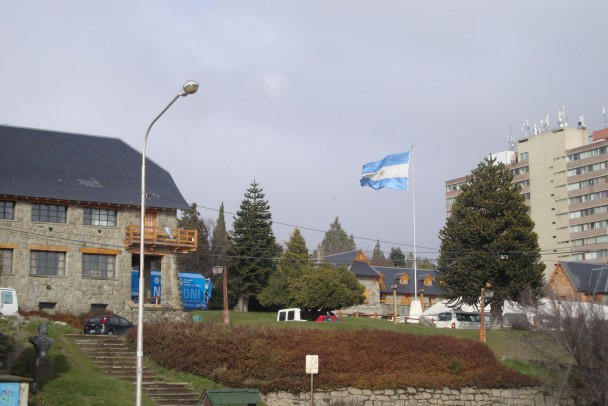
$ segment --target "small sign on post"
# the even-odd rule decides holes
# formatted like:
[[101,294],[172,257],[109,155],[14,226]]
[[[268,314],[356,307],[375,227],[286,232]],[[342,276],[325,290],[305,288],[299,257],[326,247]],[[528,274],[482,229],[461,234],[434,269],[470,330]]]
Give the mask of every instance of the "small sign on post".
[[319,364],[318,359],[318,355],[306,355],[306,373],[311,375],[311,397],[310,406],[314,406],[313,387],[313,380],[314,374],[318,374],[318,366]]
[[309,374],[318,374],[318,355],[306,355],[306,373]]

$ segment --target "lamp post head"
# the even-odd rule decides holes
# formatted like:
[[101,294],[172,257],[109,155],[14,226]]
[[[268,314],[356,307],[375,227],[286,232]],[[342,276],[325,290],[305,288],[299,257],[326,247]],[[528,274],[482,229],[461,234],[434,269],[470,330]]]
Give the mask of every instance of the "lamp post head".
[[224,268],[223,266],[213,266],[212,269],[212,273],[216,276],[222,275]]
[[183,86],[180,95],[185,97],[185,96],[196,93],[199,87],[199,83],[193,80],[188,80]]
[[396,283],[391,284],[390,286],[392,290],[396,290],[398,286]]

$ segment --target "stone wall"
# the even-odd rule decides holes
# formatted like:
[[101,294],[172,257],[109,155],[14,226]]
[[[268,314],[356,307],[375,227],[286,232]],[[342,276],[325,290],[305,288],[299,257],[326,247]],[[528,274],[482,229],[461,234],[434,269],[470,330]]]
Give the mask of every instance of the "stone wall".
[[342,313],[352,315],[359,313],[365,314],[367,315],[382,314],[382,309],[380,303],[380,291],[379,284],[376,278],[366,277],[358,277],[357,279],[359,283],[365,287],[369,295],[366,303],[360,305],[347,308],[342,310]]
[[[42,302],[53,306],[56,312],[79,314],[90,311],[92,305],[103,306],[120,314],[130,311],[129,304],[131,296],[131,273],[134,262],[138,263],[139,253],[125,250],[127,224],[139,224],[140,211],[136,208],[119,208],[117,212],[117,226],[108,227],[83,224],[84,206],[77,204],[68,205],[66,223],[36,222],[31,220],[31,201],[16,201],[14,220],[0,220],[0,248],[13,250],[12,273],[2,272],[0,285],[17,289],[20,309],[26,311],[40,309]],[[158,250],[154,254],[161,265],[162,279],[162,304],[175,303],[180,307],[181,297],[177,275],[176,253]],[[65,274],[56,276],[30,274],[30,254],[31,250],[54,251],[65,252]],[[108,278],[84,277],[82,273],[82,261],[83,253],[92,253],[86,250],[96,250],[104,254],[115,255],[115,276]],[[177,219],[174,211],[158,211],[157,216],[157,225],[163,227],[177,227]],[[165,310],[170,310],[171,306],[165,306]]]
[[[429,389],[411,388],[394,390],[390,389],[380,390],[364,390],[353,388],[346,388],[330,391],[314,391],[314,406],[323,406],[337,405],[344,406],[396,406],[417,405],[432,406],[455,405],[466,406],[517,405],[540,406],[556,406],[555,398],[542,394],[537,388],[511,389],[484,389],[464,388],[459,390],[446,388],[440,389]],[[262,396],[266,406],[310,406],[310,392],[294,394],[285,392],[272,392]],[[570,399],[560,401],[559,406],[574,406],[575,402]]]

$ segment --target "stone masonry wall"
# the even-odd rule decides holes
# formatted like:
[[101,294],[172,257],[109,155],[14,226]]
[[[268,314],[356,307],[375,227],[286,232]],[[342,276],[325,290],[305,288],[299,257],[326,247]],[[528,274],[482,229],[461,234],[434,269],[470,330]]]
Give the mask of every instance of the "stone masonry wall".
[[[27,201],[17,201],[15,205],[15,220],[0,220],[0,247],[13,250],[13,262],[12,273],[3,273],[0,280],[1,286],[12,287],[17,290],[20,308],[26,311],[39,309],[40,303],[55,303],[55,311],[77,314],[88,312],[93,304],[107,305],[107,309],[120,313],[129,311],[131,291],[131,272],[135,253],[125,250],[126,228],[128,224],[139,224],[140,211],[136,208],[120,208],[117,212],[117,227],[107,227],[83,224],[84,207],[76,204],[68,205],[66,223],[36,222],[31,221],[31,203]],[[116,255],[115,274],[113,278],[82,277],[82,249],[104,249]],[[31,249],[54,250],[66,253],[65,276],[48,276],[30,275],[30,253]],[[176,253],[168,252],[158,252],[161,259],[163,284],[162,301],[179,307],[181,300],[177,277]],[[174,211],[159,211],[157,215],[157,225],[164,227],[176,227],[177,221]]]
[[368,302],[361,305],[351,307],[342,310],[343,313],[348,314],[362,313],[367,315],[382,314],[382,311],[380,303],[380,290],[377,282],[374,278],[364,279],[360,277],[358,279],[359,283],[365,287],[369,293]]
[[[420,406],[497,406],[505,405],[542,406],[556,406],[555,398],[542,394],[537,388],[511,389],[485,389],[465,388],[458,390],[446,388],[440,389],[429,389],[411,388],[394,390],[390,389],[380,390],[364,390],[353,388],[346,388],[330,391],[314,391],[314,406],[323,406],[337,405],[344,406],[407,406],[413,405]],[[293,394],[286,392],[273,392],[262,396],[266,406],[310,406],[310,392]],[[570,399],[561,399],[559,406],[575,406],[574,401]]]

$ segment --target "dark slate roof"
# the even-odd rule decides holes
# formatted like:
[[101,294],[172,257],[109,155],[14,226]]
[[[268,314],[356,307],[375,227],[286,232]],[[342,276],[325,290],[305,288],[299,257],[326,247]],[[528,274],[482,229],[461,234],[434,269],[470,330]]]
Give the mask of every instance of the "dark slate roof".
[[357,276],[361,276],[378,277],[379,275],[374,269],[373,267],[364,262],[356,261],[355,261],[349,268],[351,272]]
[[[133,206],[140,206],[141,198],[141,154],[120,139],[0,125],[0,195],[21,197]],[[146,191],[154,196],[147,197],[146,205],[150,207],[172,209],[188,209],[189,207],[178,189],[169,173],[147,158],[146,163]]]
[[600,264],[594,264],[578,262],[572,262],[560,261],[561,265],[573,283],[576,290],[580,292],[591,293],[608,293],[608,268]]
[[335,266],[341,265],[350,266],[353,262],[357,255],[359,254],[360,250],[351,251],[330,255],[324,256],[323,261],[330,263]]
[[[406,285],[398,284],[397,293],[414,295],[414,268],[385,267],[383,266],[375,266],[374,269],[384,275],[385,286],[386,286],[382,293],[392,293],[390,286],[394,281],[398,282],[402,274],[407,274],[411,281]],[[418,281],[417,285],[418,289],[424,288],[424,295],[444,296],[444,291],[439,286],[436,270],[421,269],[417,269],[416,274]],[[421,283],[428,275],[433,277],[434,281],[432,286],[426,286]]]
[[351,251],[325,256],[324,258],[324,262],[329,263],[335,266],[345,265],[352,272],[357,276],[364,277],[375,277],[379,276],[378,274],[368,263],[360,261],[355,261],[355,259],[360,252],[360,250]]

